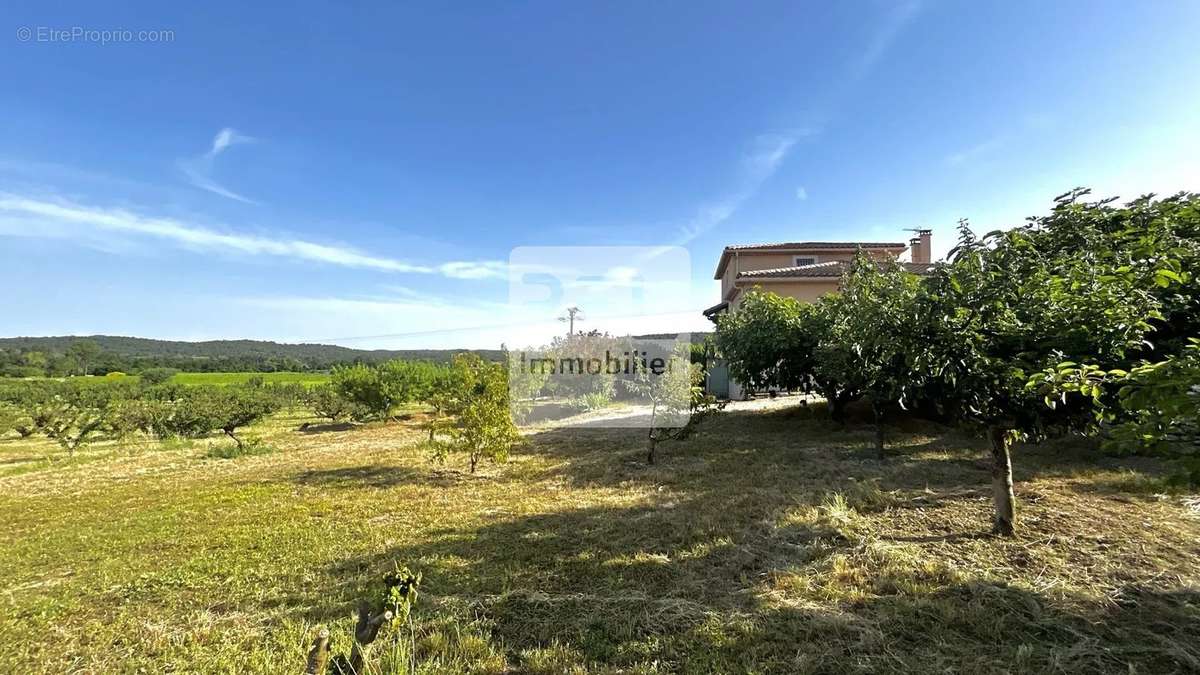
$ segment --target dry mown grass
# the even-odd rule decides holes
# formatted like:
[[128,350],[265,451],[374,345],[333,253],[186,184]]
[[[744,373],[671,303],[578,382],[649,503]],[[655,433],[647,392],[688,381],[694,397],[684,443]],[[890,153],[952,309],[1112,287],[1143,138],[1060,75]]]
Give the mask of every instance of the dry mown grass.
[[[314,626],[326,623],[345,636],[354,602],[398,561],[425,573],[425,586],[417,611],[417,643],[425,670],[440,672],[1007,672],[1015,670],[1157,672],[1200,670],[1200,521],[1181,499],[1125,489],[1155,476],[1155,465],[1103,459],[1083,445],[1066,443],[1016,451],[1022,535],[1013,541],[984,537],[990,507],[983,454],[974,442],[921,422],[893,431],[894,456],[885,463],[872,458],[870,429],[839,431],[799,409],[770,412],[729,412],[705,423],[687,443],[670,446],[659,466],[643,466],[643,436],[635,430],[539,430],[507,466],[487,466],[481,478],[429,463],[413,424],[298,433],[299,418],[279,419],[260,431],[280,452],[225,461],[204,458],[204,444],[157,450],[100,447],[82,461],[29,466],[0,479],[0,578],[4,578],[0,672],[297,672]],[[0,440],[0,460],[36,455],[22,441]]]

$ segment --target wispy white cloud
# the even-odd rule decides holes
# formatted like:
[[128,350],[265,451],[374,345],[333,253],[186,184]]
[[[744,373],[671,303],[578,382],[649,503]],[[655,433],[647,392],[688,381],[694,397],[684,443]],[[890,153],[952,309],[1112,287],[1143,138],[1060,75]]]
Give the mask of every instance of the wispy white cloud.
[[806,201],[808,198],[808,194],[807,189],[803,186],[799,186],[796,190],[796,198],[801,201]]
[[257,140],[252,137],[238,133],[235,129],[227,127],[220,130],[216,135],[213,140],[212,146],[208,154],[211,157],[215,157],[229,147],[236,144],[253,142]]
[[258,202],[227,188],[216,181],[212,176],[216,158],[233,145],[254,142],[255,138],[242,134],[231,128],[227,127],[221,129],[215,136],[209,150],[198,157],[178,160],[178,167],[193,186],[233,200],[251,204],[258,204]]
[[753,196],[769,178],[775,174],[794,146],[802,137],[814,134],[809,129],[781,134],[764,134],[755,138],[749,151],[740,159],[735,189],[720,198],[700,206],[691,220],[683,226],[675,245],[680,246],[688,243],[729,219],[741,205]]
[[50,201],[0,193],[0,210],[10,222],[15,218],[50,226],[46,228],[25,226],[24,236],[83,237],[91,233],[89,228],[111,233],[119,233],[157,238],[184,248],[210,250],[253,256],[269,256],[355,268],[404,273],[435,274],[458,279],[490,279],[507,275],[505,263],[497,261],[455,261],[437,264],[416,264],[392,258],[368,254],[347,246],[320,243],[294,238],[264,236],[218,230],[170,218],[143,216],[128,210],[98,208],[65,201]]
[[451,278],[466,279],[507,279],[509,272],[507,263],[499,261],[462,262],[446,262],[438,266],[438,271],[443,275]]

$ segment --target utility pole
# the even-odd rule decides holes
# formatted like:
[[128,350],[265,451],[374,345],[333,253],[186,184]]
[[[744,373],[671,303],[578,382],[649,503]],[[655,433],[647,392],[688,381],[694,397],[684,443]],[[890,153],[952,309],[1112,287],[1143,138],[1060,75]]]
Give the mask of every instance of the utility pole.
[[569,324],[567,336],[569,337],[574,334],[574,325],[576,320],[583,321],[582,310],[575,306],[573,306],[566,309],[566,315],[558,318],[559,322],[565,322]]

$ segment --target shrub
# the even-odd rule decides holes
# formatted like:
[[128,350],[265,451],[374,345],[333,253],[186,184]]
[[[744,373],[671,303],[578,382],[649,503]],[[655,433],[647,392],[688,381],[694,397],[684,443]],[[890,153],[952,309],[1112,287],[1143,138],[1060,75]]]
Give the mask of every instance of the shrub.
[[584,411],[591,411],[603,409],[612,402],[612,397],[608,394],[602,391],[595,391],[586,393],[570,402],[572,406]]
[[152,386],[164,384],[171,380],[179,371],[174,368],[149,368],[140,372],[140,379],[143,385],[148,386]]

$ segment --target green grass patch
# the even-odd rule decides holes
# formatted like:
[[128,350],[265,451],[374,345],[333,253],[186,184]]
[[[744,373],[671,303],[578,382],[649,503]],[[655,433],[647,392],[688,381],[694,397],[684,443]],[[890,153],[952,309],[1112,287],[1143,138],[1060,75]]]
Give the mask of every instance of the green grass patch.
[[205,456],[211,459],[233,459],[248,456],[255,456],[269,454],[278,450],[274,447],[257,438],[246,438],[241,445],[235,443],[213,444],[205,451]]
[[254,378],[261,378],[264,383],[296,383],[308,386],[313,386],[328,382],[330,377],[327,373],[272,372],[268,373],[225,372],[219,373],[194,373],[182,372],[174,375],[170,381],[174,383],[186,385],[224,385],[243,384]]
[[[1192,672],[1200,665],[1200,522],[1181,497],[1132,498],[1113,489],[1113,478],[1161,475],[1151,464],[1046,446],[1021,448],[1015,453],[1020,536],[1013,540],[986,536],[990,506],[986,449],[975,441],[915,420],[895,432],[892,457],[880,462],[869,447],[870,429],[843,429],[795,410],[748,412],[732,409],[705,422],[687,442],[661,445],[658,465],[644,465],[644,430],[587,428],[529,431],[528,444],[505,465],[484,464],[473,477],[460,456],[432,464],[419,420],[298,430],[310,417],[298,410],[276,415],[248,431],[279,452],[244,462],[206,459],[232,443],[220,436],[138,452],[103,444],[88,450],[87,461],[42,463],[18,476],[0,472],[0,592],[1,673],[181,672],[298,673],[319,625],[330,628],[337,651],[348,651],[356,607],[398,563],[424,575],[412,621],[421,673]],[[0,468],[53,451],[44,441],[0,440]]]

